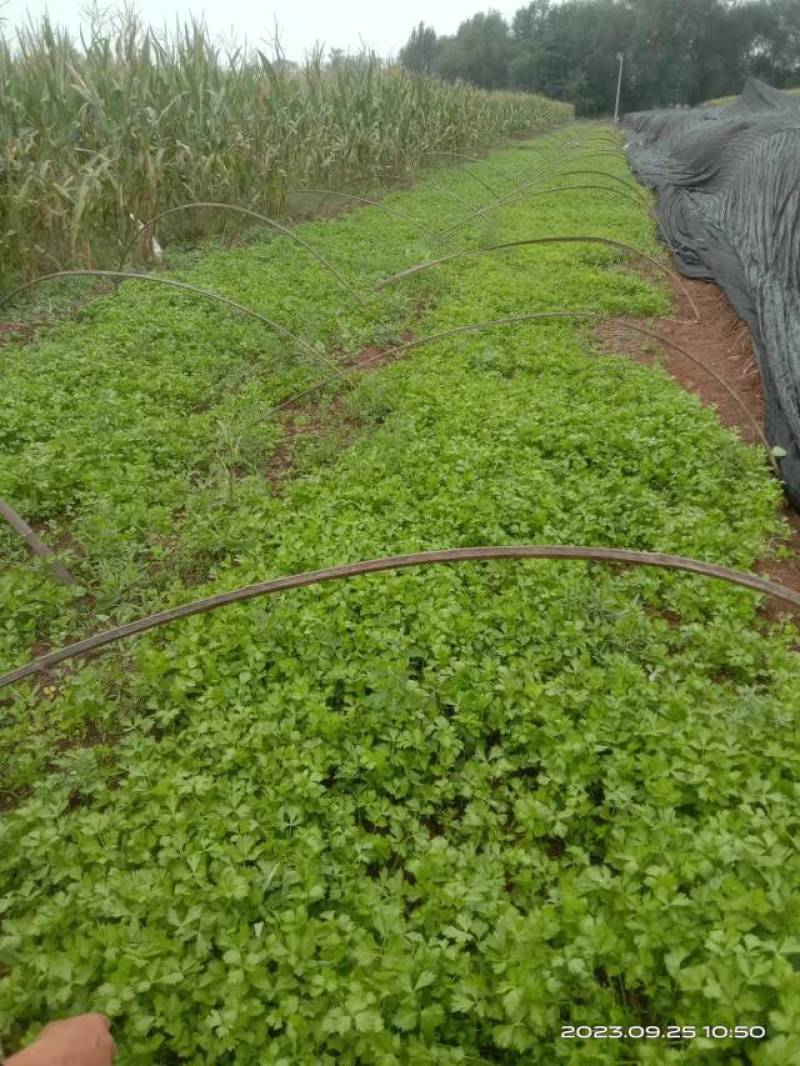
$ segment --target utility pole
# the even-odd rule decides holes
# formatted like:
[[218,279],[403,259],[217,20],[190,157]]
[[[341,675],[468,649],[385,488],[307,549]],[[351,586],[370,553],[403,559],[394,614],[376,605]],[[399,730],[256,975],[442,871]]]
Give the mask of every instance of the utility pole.
[[619,63],[618,80],[617,85],[615,106],[614,119],[615,124],[618,123],[619,115],[619,108],[620,98],[623,67],[623,53],[619,52],[617,56]]

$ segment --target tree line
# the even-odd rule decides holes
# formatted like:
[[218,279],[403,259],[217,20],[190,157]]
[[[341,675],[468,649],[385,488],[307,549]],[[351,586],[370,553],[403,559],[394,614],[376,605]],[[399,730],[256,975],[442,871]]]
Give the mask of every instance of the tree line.
[[535,0],[517,11],[510,24],[495,10],[479,13],[462,23],[453,36],[438,36],[434,28],[420,22],[399,54],[401,63],[412,70],[437,74],[446,80],[464,80],[485,88],[534,91],[575,104],[577,114],[591,116],[613,111],[620,52],[624,56],[621,106],[623,111],[697,103],[738,91],[749,74],[780,88],[800,83],[800,0],[561,0]]

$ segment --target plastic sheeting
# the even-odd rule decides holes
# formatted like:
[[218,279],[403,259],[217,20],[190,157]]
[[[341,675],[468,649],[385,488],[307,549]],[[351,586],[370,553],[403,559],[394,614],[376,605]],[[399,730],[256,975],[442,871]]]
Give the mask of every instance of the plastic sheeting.
[[800,100],[754,79],[748,79],[741,95],[726,107],[638,112],[624,115],[628,156],[638,180],[656,191],[656,209],[664,239],[673,252],[681,272],[692,278],[714,281],[723,289],[737,312],[749,325],[766,398],[766,435],[770,444],[787,452],[777,460],[793,506],[800,510]]

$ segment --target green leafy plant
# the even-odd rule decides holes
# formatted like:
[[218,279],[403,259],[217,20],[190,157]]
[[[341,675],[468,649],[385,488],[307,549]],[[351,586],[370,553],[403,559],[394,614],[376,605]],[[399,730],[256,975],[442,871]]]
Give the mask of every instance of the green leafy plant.
[[[256,1062],[298,1064],[727,1063],[781,1066],[797,1057],[797,630],[786,621],[767,626],[752,594],[685,575],[608,569],[581,562],[541,562],[385,573],[191,618],[8,693],[0,708],[0,964],[0,1027],[11,1050],[52,1016],[96,1008],[111,1014],[122,1064]],[[259,458],[287,445],[279,419],[258,417],[317,381],[319,365],[255,323],[150,287],[122,287],[20,349],[4,349],[0,403],[0,490],[64,553],[81,591],[47,582],[9,531],[0,530],[0,655],[10,669],[31,653],[158,609],[269,577],[385,554],[484,543],[580,543],[672,552],[748,570],[779,531],[779,490],[760,449],[748,447],[663,372],[598,350],[575,320],[451,335],[366,370],[347,394],[337,382],[288,408],[299,431],[314,427],[329,447],[305,450],[277,489]],[[641,317],[667,313],[664,288],[568,244],[544,246],[529,259],[461,257],[389,289],[365,308],[343,301],[338,283],[279,237],[194,258],[181,276],[267,312],[345,366],[410,330],[415,338],[514,314],[583,309]],[[618,196],[562,196],[510,202],[493,214],[496,241],[590,231],[659,255],[649,215]],[[300,230],[360,290],[431,255],[415,228],[368,207]],[[562,1024],[764,1024],[768,1040],[563,1041]],[[388,201],[434,228],[462,213],[458,203],[425,186],[391,194]],[[483,180],[527,175],[551,155],[551,137],[493,154]],[[436,179],[469,199],[479,186],[458,168],[436,170]],[[466,249],[478,247],[484,223],[475,218],[458,231]],[[230,502],[220,505],[220,456],[233,476]],[[570,135],[591,147],[595,127],[575,127]],[[358,432],[336,436],[352,412]]]

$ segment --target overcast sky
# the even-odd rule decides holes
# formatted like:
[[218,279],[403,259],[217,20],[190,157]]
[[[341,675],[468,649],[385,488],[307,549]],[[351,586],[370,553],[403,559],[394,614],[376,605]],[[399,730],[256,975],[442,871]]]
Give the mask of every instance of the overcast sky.
[[[275,19],[279,27],[282,47],[288,58],[299,59],[318,42],[326,46],[357,50],[362,42],[383,56],[395,55],[406,41],[413,26],[423,20],[439,33],[453,33],[461,22],[478,11],[493,7],[509,19],[525,1],[491,4],[476,0],[407,0],[398,3],[393,0],[198,0],[194,3],[177,0],[139,0],[134,5],[144,20],[158,26],[192,14],[204,14],[211,33],[227,41],[233,36],[241,43],[245,37],[250,43],[262,46],[272,40]],[[0,18],[6,18],[6,28],[26,19],[28,12],[36,18],[47,10],[54,21],[76,29],[80,24],[83,4],[78,0],[0,0]]]

